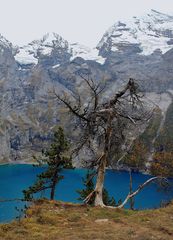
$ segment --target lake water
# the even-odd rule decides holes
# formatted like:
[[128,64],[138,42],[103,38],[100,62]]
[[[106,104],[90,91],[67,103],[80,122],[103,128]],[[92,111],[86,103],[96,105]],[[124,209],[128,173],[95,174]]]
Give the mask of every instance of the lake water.
[[[0,165],[0,199],[7,199],[22,198],[23,196],[22,191],[32,184],[35,180],[37,174],[44,170],[40,167],[34,167],[31,165],[22,164],[20,165]],[[56,192],[56,199],[59,200],[76,203],[79,196],[75,190],[83,188],[82,181],[82,177],[84,177],[86,173],[86,169],[76,169],[74,170],[64,170],[63,174],[65,178],[57,185]],[[173,199],[173,180],[170,180],[171,186],[170,191],[164,191],[160,189],[156,183],[152,183],[140,192],[135,198],[135,208],[137,209],[156,208],[160,206],[162,202],[166,202]],[[105,186],[111,196],[112,196],[117,200],[121,199],[123,200],[129,191],[129,176],[128,172],[122,171],[120,172],[112,170],[106,170]],[[12,220],[16,218],[19,214],[15,207],[22,209],[25,203],[15,201],[17,202],[0,202],[0,222],[7,222]],[[149,178],[149,176],[138,173],[132,173],[133,181],[133,187],[134,189]]]

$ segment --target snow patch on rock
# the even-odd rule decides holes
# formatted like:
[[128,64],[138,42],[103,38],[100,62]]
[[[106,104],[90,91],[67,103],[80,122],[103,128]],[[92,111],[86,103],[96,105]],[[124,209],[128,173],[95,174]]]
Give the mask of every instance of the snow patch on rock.
[[15,55],[15,59],[19,64],[26,65],[35,64],[35,66],[38,62],[38,59],[34,56],[35,54],[32,50],[30,51],[31,50],[27,47],[19,49],[18,53]]
[[57,68],[61,65],[59,64],[57,64],[51,67],[54,68],[52,69]]
[[74,43],[70,45],[70,46],[72,50],[72,56],[70,60],[72,61],[74,58],[79,57],[83,58],[85,60],[92,60],[97,62],[101,64],[104,64],[105,60],[103,57],[99,56],[99,52],[98,49],[94,48],[92,49],[83,45],[82,45],[78,43]]

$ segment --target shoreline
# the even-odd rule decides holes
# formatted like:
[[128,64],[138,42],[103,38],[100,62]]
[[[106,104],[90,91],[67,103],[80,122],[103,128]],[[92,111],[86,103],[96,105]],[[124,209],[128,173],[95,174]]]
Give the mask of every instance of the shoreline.
[[[36,166],[36,162],[30,162],[22,161],[18,161],[14,162],[10,161],[11,162],[0,163],[0,166],[11,165],[33,165],[35,164]],[[121,171],[129,172],[129,168],[127,167],[120,167],[114,168],[106,167],[106,170]],[[148,171],[142,170],[136,170],[132,169],[131,171],[134,173],[140,173],[146,175],[151,175]],[[79,169],[85,169],[85,167],[79,167]]]
[[21,162],[15,161],[17,162],[12,162],[0,163],[0,166],[11,165],[23,165],[21,164],[32,165],[37,163],[35,162],[29,162],[19,161]]

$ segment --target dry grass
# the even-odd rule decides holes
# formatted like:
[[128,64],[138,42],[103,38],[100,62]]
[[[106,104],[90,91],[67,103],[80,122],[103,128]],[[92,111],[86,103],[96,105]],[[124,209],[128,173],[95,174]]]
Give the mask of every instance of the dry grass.
[[92,240],[160,240],[173,240],[173,204],[172,204],[165,208],[155,210],[139,211],[119,210],[115,210],[103,208],[90,207],[64,203],[53,201],[45,201],[41,202],[38,202],[27,211],[27,218],[23,219],[21,222],[15,221],[9,224],[0,224],[0,240],[83,240],[87,239]]

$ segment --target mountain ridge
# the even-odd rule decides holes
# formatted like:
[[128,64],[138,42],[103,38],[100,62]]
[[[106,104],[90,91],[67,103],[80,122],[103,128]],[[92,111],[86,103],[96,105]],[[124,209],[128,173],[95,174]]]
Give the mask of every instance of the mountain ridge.
[[[91,60],[104,64],[106,60],[106,56],[105,52],[124,52],[124,48],[133,48],[133,50],[136,54],[148,56],[156,52],[163,54],[167,52],[173,48],[173,16],[151,9],[150,12],[138,17],[135,16],[128,20],[120,20],[116,22],[105,32],[103,36],[99,42],[96,46],[92,48],[83,45],[79,43],[72,43],[66,40],[58,34],[53,32],[47,33],[45,34],[39,39],[34,40],[27,44],[23,46],[15,46],[7,40],[2,36],[0,36],[0,45],[4,45],[14,50],[14,55],[16,62],[20,65],[31,65],[33,66],[39,63],[39,58],[45,56],[50,56],[52,52],[56,49],[60,49],[68,56],[66,61],[71,61],[77,57],[81,57],[85,60]],[[54,65],[60,64],[58,62]]]

